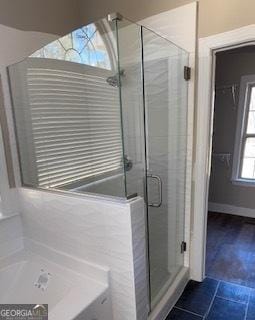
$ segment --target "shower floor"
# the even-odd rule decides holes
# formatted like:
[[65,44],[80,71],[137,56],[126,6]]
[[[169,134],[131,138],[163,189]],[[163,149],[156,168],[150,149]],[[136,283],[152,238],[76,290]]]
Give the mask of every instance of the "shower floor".
[[152,298],[156,297],[158,293],[165,284],[171,277],[171,273],[165,268],[160,268],[158,269],[156,271],[156,269],[151,272],[151,282],[150,280],[151,288],[151,292]]
[[173,268],[170,272],[167,268],[161,267],[158,268],[151,271],[150,283],[151,289],[151,300],[152,309],[159,302],[164,295],[178,273],[181,267],[177,267]]

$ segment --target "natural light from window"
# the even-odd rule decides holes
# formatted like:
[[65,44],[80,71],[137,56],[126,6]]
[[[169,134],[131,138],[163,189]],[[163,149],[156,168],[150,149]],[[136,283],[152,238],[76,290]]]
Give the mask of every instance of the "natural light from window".
[[248,97],[248,108],[246,118],[246,130],[245,130],[243,138],[244,138],[243,143],[244,147],[243,148],[243,157],[241,174],[241,178],[246,179],[255,179],[255,87],[251,87],[248,92],[249,92]]
[[30,57],[42,58],[55,59],[68,61],[94,66],[105,69],[111,69],[110,59],[107,50],[106,46],[95,24],[90,24],[74,31],[63,37],[56,40],[42,48],[33,53]]
[[10,68],[10,80],[15,91],[13,95],[17,106],[15,110],[16,114],[17,129],[22,152],[22,169],[24,173],[22,177],[24,185],[35,185],[45,188],[64,188],[68,190],[75,188],[82,188],[86,185],[121,172],[122,164],[122,143],[119,98],[119,88],[109,84],[107,79],[116,73],[111,69],[116,65],[115,56],[112,56],[115,43],[111,43],[112,38],[102,21],[76,30],[65,36],[50,43],[37,51],[27,59]]

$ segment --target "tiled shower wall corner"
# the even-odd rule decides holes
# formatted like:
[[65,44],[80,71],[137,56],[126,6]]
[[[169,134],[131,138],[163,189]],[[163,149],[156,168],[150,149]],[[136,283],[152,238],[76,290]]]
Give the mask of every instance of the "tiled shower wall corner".
[[11,254],[23,248],[23,236],[21,220],[20,215],[14,215],[16,216],[11,216],[0,220],[0,258]]

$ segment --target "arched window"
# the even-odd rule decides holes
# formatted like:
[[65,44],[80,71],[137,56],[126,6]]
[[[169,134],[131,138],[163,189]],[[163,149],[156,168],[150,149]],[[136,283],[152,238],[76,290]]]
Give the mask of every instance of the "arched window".
[[111,62],[108,51],[103,38],[95,24],[90,24],[74,31],[50,43],[44,47],[38,50],[30,56],[32,57],[54,59],[69,61],[88,65],[111,70]]

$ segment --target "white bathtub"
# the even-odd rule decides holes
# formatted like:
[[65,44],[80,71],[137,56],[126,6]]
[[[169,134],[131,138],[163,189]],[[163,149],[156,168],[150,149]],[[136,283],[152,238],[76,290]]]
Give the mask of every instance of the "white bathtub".
[[123,176],[122,174],[118,174],[113,176],[98,180],[76,188],[72,189],[71,190],[71,191],[76,192],[87,192],[96,194],[100,194],[112,196],[117,197],[124,197],[124,183]]
[[49,312],[49,320],[112,320],[111,306],[111,302],[107,280],[107,270],[99,269],[92,265],[88,265],[82,261],[47,249],[39,250],[40,245],[30,245],[36,250],[43,254],[39,255],[33,252],[34,250],[25,249],[13,255],[0,259],[0,303],[35,304],[48,304]]

